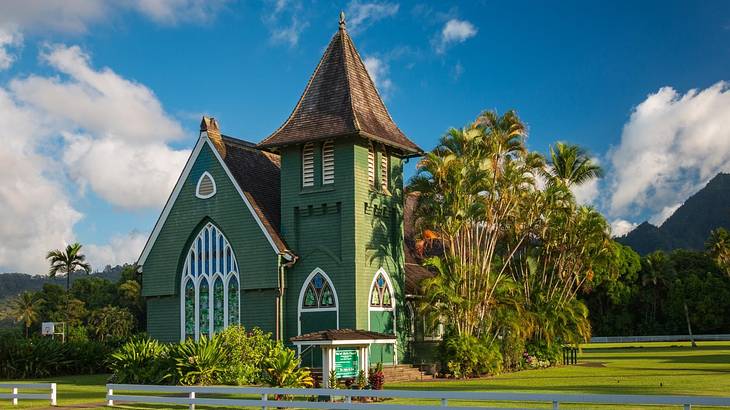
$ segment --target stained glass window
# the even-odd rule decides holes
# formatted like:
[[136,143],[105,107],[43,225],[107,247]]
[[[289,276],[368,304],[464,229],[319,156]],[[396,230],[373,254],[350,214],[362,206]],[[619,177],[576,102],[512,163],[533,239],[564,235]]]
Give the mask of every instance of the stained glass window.
[[228,320],[229,325],[234,325],[239,324],[239,293],[238,280],[233,276],[229,279],[228,290]]
[[[240,323],[240,286],[237,262],[232,248],[220,230],[210,222],[202,228],[193,241],[187,255],[181,280],[181,338],[198,338],[202,335],[220,332],[228,325]],[[226,312],[229,319],[226,324]]]
[[213,314],[214,322],[214,332],[217,333],[221,332],[225,328],[224,317],[225,312],[224,309],[224,288],[222,279],[219,277],[217,277],[214,284],[213,301],[214,310]]
[[332,287],[328,280],[320,273],[316,273],[306,286],[302,301],[302,308],[308,309],[325,308],[336,307],[336,301]]
[[392,307],[392,298],[390,289],[383,273],[378,273],[378,274],[371,290],[370,302],[370,306],[375,307],[381,307],[388,308]]

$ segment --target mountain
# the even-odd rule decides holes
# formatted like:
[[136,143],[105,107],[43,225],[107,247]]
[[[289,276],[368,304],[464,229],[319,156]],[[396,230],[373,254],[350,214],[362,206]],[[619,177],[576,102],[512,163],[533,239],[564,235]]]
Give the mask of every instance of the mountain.
[[[56,284],[65,288],[66,284],[66,280],[65,276],[53,278],[43,275],[31,275],[23,273],[0,273],[0,301],[9,297],[12,297],[28,290],[40,290],[46,282]],[[90,275],[110,280],[115,282],[121,277],[121,273],[125,266],[119,266],[112,267],[107,267],[104,271],[91,273]],[[86,276],[82,273],[75,273],[70,276],[72,284],[76,279]]]
[[730,174],[720,173],[711,180],[706,186],[686,200],[661,226],[657,227],[647,222],[643,223],[626,235],[615,240],[629,246],[642,255],[658,250],[663,250],[667,251],[680,248],[687,249],[702,250],[711,230],[722,227],[730,230]]

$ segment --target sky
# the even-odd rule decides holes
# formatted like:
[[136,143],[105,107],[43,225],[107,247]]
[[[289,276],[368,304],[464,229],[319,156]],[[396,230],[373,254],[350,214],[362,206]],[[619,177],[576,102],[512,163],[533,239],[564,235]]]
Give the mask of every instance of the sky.
[[[428,151],[449,128],[465,126],[484,110],[516,110],[529,127],[528,147],[544,153],[558,140],[579,144],[605,169],[605,177],[576,189],[577,199],[602,211],[618,236],[645,220],[659,224],[718,172],[730,172],[730,1],[555,2],[443,1],[435,2],[274,0],[270,1],[136,0],[113,2],[90,0],[9,0],[0,2],[0,167],[0,272],[45,273],[45,252],[75,241],[81,242],[94,269],[135,261],[195,143],[201,115],[216,116],[224,134],[255,142],[265,138],[287,118],[337,27],[339,10],[345,10],[349,31],[396,123],[414,141]],[[416,161],[410,160],[406,173],[413,175]]]

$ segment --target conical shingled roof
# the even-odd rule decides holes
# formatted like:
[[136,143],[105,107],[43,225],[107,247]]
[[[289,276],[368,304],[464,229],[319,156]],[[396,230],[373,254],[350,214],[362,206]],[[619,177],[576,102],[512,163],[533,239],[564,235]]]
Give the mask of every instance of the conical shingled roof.
[[379,141],[402,150],[407,154],[417,154],[423,151],[406,137],[393,121],[378,92],[344,25],[344,19],[341,19],[340,28],[333,37],[294,110],[286,122],[272,134],[261,142],[259,146],[267,148],[356,134]]

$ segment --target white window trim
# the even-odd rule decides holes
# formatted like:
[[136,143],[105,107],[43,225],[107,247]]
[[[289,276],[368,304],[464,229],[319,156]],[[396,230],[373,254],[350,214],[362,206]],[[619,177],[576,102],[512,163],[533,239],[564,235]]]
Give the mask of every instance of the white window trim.
[[[297,305],[297,335],[301,335],[301,317],[302,313],[332,311],[336,311],[336,328],[340,329],[339,314],[339,307],[340,307],[338,295],[334,284],[328,275],[321,269],[317,266],[306,278],[300,290]],[[328,283],[333,293],[335,303],[335,307],[319,308],[309,308],[305,309],[302,307],[304,295],[307,287],[316,274],[320,273]]]
[[[213,297],[215,281],[219,276],[223,282],[224,308],[224,328],[229,327],[229,320],[228,293],[229,283],[234,277],[237,282],[239,291],[238,306],[238,319],[237,323],[240,324],[240,315],[242,303],[240,274],[240,266],[237,274],[233,269],[226,273],[221,272],[199,273],[197,277],[192,275],[190,256],[193,250],[197,257],[197,250],[196,246],[198,238],[203,234],[205,230],[213,228],[224,238],[224,243],[231,249],[231,260],[233,264],[238,265],[234,250],[227,238],[215,224],[208,222],[205,226],[198,231],[195,237],[185,255],[185,265],[183,268],[183,274],[187,270],[187,274],[181,275],[180,288],[180,340],[184,341],[186,336],[185,331],[185,285],[190,278],[193,282],[195,293],[195,330],[194,339],[199,341],[200,335],[200,324],[199,303],[200,285],[203,280],[208,281],[208,290],[209,294],[208,305],[208,317],[209,329],[208,336],[214,334],[214,297]],[[212,235],[209,235],[209,249],[212,249]],[[222,260],[225,260],[225,246],[224,249],[218,251],[223,253]],[[203,265],[208,262],[203,254]],[[219,249],[219,242],[215,247]]]
[[[385,269],[381,266],[376,272],[373,277],[367,297],[368,311],[367,317],[368,321],[368,330],[371,331],[371,323],[370,312],[379,311],[384,311],[393,312],[393,333],[396,337],[396,339],[392,340],[393,348],[393,358],[394,364],[398,364],[397,345],[397,315],[396,308],[397,300],[395,294],[395,290],[393,286],[389,275]],[[391,293],[391,307],[374,307],[370,306],[370,302],[373,289],[375,286],[376,280],[380,273],[382,274]]]
[[[215,180],[212,176],[208,171],[205,171],[200,177],[196,185],[196,197],[202,199],[206,199],[210,198],[216,194],[217,192],[217,186]],[[202,195],[198,192],[200,192],[200,186],[203,180],[206,176],[211,180],[213,187],[213,192],[207,195]]]

